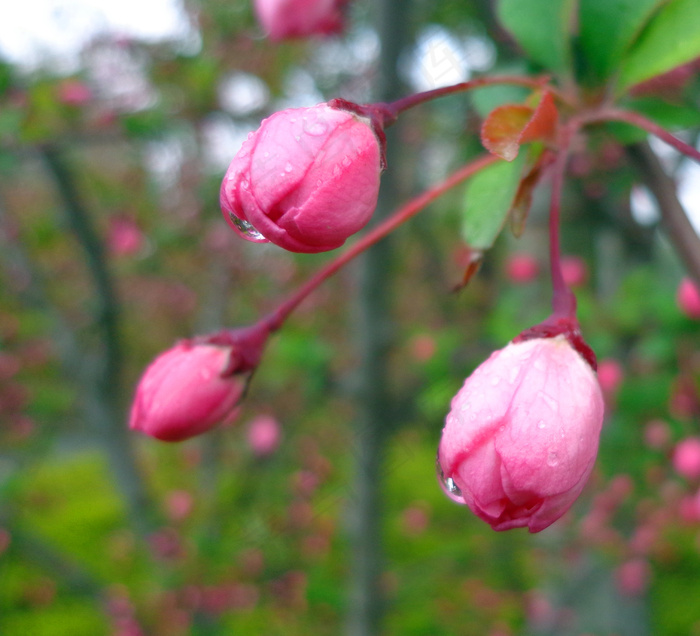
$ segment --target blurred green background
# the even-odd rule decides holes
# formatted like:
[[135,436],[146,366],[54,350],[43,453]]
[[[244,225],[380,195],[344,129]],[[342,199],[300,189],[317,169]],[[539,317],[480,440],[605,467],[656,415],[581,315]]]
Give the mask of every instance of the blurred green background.
[[[272,45],[263,38],[248,1],[201,0],[184,5],[192,29],[185,36],[154,42],[107,34],[96,35],[68,71],[49,60],[31,66],[0,59],[0,634],[11,636],[339,634],[355,610],[348,589],[357,552],[352,536],[353,515],[365,494],[355,485],[363,451],[357,413],[360,270],[353,263],[311,296],[272,340],[235,424],[175,446],[128,433],[125,426],[132,389],[149,360],[181,337],[255,321],[331,256],[296,255],[239,240],[225,225],[218,209],[218,184],[245,135],[272,111],[338,96],[361,102],[376,96],[382,37],[377,7],[392,11],[403,39],[397,71],[405,94],[487,71],[535,72],[496,22],[490,2],[353,3],[343,37]],[[576,286],[583,332],[601,360],[614,359],[624,372],[621,385],[606,396],[609,404],[595,475],[570,513],[538,536],[521,531],[497,533],[443,495],[435,475],[435,451],[449,402],[466,377],[489,353],[547,315],[550,299],[546,254],[546,195],[537,193],[523,238],[503,232],[470,285],[456,293],[468,257],[458,235],[465,188],[457,188],[395,233],[387,266],[388,331],[386,437],[374,486],[380,498],[382,633],[395,635],[700,634],[700,483],[676,475],[670,460],[675,442],[699,432],[700,323],[682,314],[674,296],[683,271],[621,145],[597,132],[574,152],[564,198],[563,249],[585,266]],[[479,113],[506,96],[483,91],[472,97],[454,96],[407,113],[391,140],[394,208],[479,152]],[[700,82],[694,77],[660,109],[694,141],[697,135]],[[275,417],[282,435],[277,450],[261,457],[248,442],[249,425],[261,414]],[[531,254],[539,271],[529,282],[516,282],[507,272],[515,253]],[[671,155],[667,165],[679,175],[688,165]]]

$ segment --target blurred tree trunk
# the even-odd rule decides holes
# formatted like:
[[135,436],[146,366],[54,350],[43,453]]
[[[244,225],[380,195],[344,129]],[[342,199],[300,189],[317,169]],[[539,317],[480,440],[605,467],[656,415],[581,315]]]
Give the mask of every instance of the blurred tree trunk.
[[[392,406],[389,385],[387,360],[392,338],[391,299],[391,277],[392,251],[390,239],[386,239],[367,251],[360,263],[360,286],[356,310],[358,330],[357,343],[360,359],[358,372],[356,429],[357,453],[351,528],[352,553],[348,631],[349,636],[367,636],[380,633],[384,606],[381,579],[383,562],[381,505],[382,463],[391,421]],[[381,44],[381,55],[374,88],[374,100],[391,101],[402,93],[397,71],[397,62],[407,37],[407,26],[410,3],[396,0],[382,0],[375,4],[375,21]],[[383,175],[378,205],[373,220],[374,224],[386,217],[397,205],[398,178],[400,156],[395,128],[388,131],[388,169]]]

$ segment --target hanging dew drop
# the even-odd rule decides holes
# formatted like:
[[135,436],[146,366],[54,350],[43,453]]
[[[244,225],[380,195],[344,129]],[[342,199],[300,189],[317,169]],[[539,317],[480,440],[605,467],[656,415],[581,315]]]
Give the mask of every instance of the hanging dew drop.
[[248,222],[237,217],[233,214],[229,212],[229,216],[232,222],[246,239],[256,242],[267,242],[267,239],[262,234],[257,231],[253,225]]
[[465,504],[461,489],[459,488],[451,477],[445,477],[438,458],[436,461],[436,469],[439,482],[443,490],[448,497],[454,501],[461,504]]
[[286,170],[284,171],[288,173],[292,172],[293,168],[291,162],[287,162],[284,169]]

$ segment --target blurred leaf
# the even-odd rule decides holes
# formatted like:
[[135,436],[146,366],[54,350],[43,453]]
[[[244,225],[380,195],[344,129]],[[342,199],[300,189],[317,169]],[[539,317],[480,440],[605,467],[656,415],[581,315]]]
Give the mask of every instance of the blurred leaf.
[[[499,106],[510,103],[523,103],[527,98],[531,91],[523,87],[504,85],[502,86],[493,86],[476,89],[470,92],[469,96],[475,109],[480,116],[485,118],[492,111]],[[499,68],[498,73],[505,73],[507,72],[520,73],[524,72],[522,68],[506,70]]]
[[520,155],[517,159],[511,162],[499,162],[483,170],[472,178],[467,185],[461,231],[464,239],[471,248],[477,251],[483,251],[491,247],[501,230],[510,211],[518,186],[525,161],[524,155]]
[[544,67],[560,73],[566,72],[570,67],[571,58],[569,43],[572,14],[575,4],[573,0],[501,0],[498,4],[498,17],[503,24],[512,34],[531,59]]
[[650,118],[667,129],[685,129],[700,126],[700,111],[697,106],[672,104],[660,98],[652,97],[637,98],[627,104],[629,108],[638,112]]
[[624,55],[649,19],[655,8],[667,0],[579,0],[580,42],[582,51],[585,56],[586,67],[599,79],[605,78],[618,66]]
[[617,89],[618,93],[622,93],[632,86],[677,67],[700,56],[700,2],[696,0],[673,0],[662,8],[652,20],[631,49],[621,68]]

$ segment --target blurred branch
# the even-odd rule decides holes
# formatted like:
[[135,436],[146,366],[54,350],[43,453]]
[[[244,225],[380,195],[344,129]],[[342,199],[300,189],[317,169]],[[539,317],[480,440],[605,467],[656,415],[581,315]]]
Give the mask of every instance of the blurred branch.
[[[386,448],[392,411],[392,402],[389,390],[388,352],[391,344],[392,325],[390,308],[391,300],[390,290],[392,251],[390,239],[384,239],[365,252],[360,265],[360,291],[357,300],[358,348],[360,356],[357,392],[358,409],[356,422],[357,452],[352,519],[352,563],[348,625],[348,636],[368,636],[380,633],[384,606],[381,578],[383,563],[381,499],[382,483],[382,465]],[[401,94],[401,86],[397,74],[397,62],[408,35],[405,30],[412,3],[395,0],[381,0],[375,4],[377,28],[380,36],[381,52],[374,97],[381,101],[390,101]],[[389,168],[383,176],[374,222],[379,223],[394,207],[398,192],[397,174],[400,162],[396,138],[399,128],[389,130],[388,141]],[[402,18],[398,24],[396,18],[399,14]]]
[[107,268],[103,246],[91,222],[90,216],[80,196],[72,174],[60,150],[56,146],[46,145],[41,150],[44,160],[52,175],[62,200],[65,213],[69,225],[85,254],[89,271],[94,283],[99,304],[97,315],[97,321],[103,332],[103,341],[105,348],[105,368],[100,379],[104,387],[109,387],[109,395],[119,395],[121,375],[121,363],[122,355],[118,321],[119,317],[119,308],[113,284]]
[[[78,377],[81,387],[80,397],[85,413],[85,422],[96,431],[98,441],[102,444],[119,488],[126,501],[130,514],[132,525],[142,534],[148,532],[154,509],[143,486],[126,426],[121,403],[121,371],[122,355],[119,328],[119,306],[111,277],[108,270],[103,246],[93,226],[89,212],[80,195],[71,170],[60,149],[49,145],[41,148],[41,154],[55,182],[69,226],[84,252],[89,272],[93,280],[98,300],[97,320],[102,336],[104,363],[95,375],[87,367]],[[79,345],[80,356],[87,358],[84,346]]]
[[690,276],[700,285],[700,240],[677,196],[676,185],[674,181],[665,171],[659,159],[647,143],[643,142],[629,147],[627,151],[630,158],[643,178],[645,184],[653,194],[659,206],[662,218],[662,222],[669,239],[676,249]]

